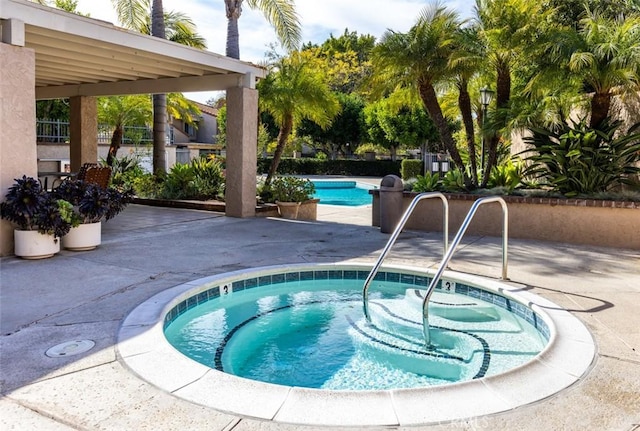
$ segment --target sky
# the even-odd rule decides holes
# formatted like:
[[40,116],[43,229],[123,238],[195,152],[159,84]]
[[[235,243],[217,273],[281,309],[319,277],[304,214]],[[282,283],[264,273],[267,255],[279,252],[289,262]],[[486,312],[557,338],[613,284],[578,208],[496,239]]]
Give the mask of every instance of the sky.
[[[378,39],[388,29],[399,31],[406,31],[413,25],[421,10],[431,2],[427,0],[296,0],[296,7],[301,22],[303,42],[323,43],[332,34],[338,38],[347,28],[360,34],[370,34]],[[227,21],[224,9],[224,0],[163,0],[163,8],[167,11],[174,11],[186,13],[195,23],[198,31],[207,41],[208,51],[225,54]],[[245,2],[242,14],[239,21],[240,51],[241,60],[258,63],[264,59],[270,45],[278,42],[275,33],[262,14],[247,7]],[[82,13],[89,13],[90,17],[118,24],[117,18],[111,0],[78,0],[77,10]],[[471,16],[475,0],[449,0],[443,2],[446,6],[458,11],[463,19]],[[217,94],[209,92],[185,94],[189,98],[203,103]]]

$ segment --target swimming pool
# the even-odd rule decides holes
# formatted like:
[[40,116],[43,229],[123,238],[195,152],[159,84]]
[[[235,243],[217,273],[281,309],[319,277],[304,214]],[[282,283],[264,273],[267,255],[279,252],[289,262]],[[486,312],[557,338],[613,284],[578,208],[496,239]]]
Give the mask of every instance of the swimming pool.
[[430,301],[430,322],[433,345],[425,346],[421,317],[423,293],[431,279],[427,277],[395,272],[380,272],[372,286],[372,323],[367,322],[362,309],[362,285],[367,273],[363,271],[322,270],[289,272],[234,282],[229,293],[211,291],[193,308],[177,306],[167,315],[165,333],[170,343],[185,355],[207,366],[241,377],[282,385],[335,390],[381,390],[432,386],[470,380],[501,373],[530,361],[545,347],[549,337],[549,329],[543,319],[520,303],[486,291],[448,281],[437,289]]
[[312,181],[315,187],[316,191],[313,197],[321,200],[319,204],[346,206],[353,206],[370,205],[372,202],[372,197],[369,193],[369,190],[377,188],[374,186],[356,182],[357,181]]
[[[119,334],[118,353],[127,366],[140,377],[178,397],[222,411],[278,422],[331,426],[391,426],[414,425],[457,420],[509,410],[550,396],[575,383],[590,369],[595,353],[595,347],[589,331],[571,314],[545,299],[504,283],[465,274],[446,272],[444,280],[481,291],[498,301],[506,297],[530,319],[540,319],[539,333],[548,333],[548,344],[534,358],[506,372],[444,386],[374,390],[326,390],[262,382],[232,375],[200,363],[180,353],[167,342],[164,331],[174,321],[201,302],[208,302],[210,296],[216,296],[230,305],[240,295],[233,289],[257,291],[270,289],[260,285],[267,280],[272,284],[274,277],[305,277],[310,274],[339,271],[343,277],[359,279],[370,270],[371,265],[354,264],[323,264],[285,265],[228,273],[193,281],[160,293],[136,308],[125,320]],[[408,267],[383,267],[384,271],[416,278],[433,276],[432,272]]]

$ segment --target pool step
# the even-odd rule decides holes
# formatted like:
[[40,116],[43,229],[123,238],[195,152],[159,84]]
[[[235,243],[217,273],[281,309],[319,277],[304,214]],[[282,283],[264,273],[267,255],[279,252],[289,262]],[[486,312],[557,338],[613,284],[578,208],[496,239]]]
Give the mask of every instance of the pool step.
[[[459,295],[454,295],[444,292],[435,291],[432,295],[429,302],[429,316],[438,316],[451,321],[462,322],[492,322],[501,320],[501,316],[493,305],[471,297],[462,297]],[[424,291],[416,289],[408,289],[405,298],[416,306],[422,308],[423,295]]]
[[483,346],[478,340],[463,333],[452,332],[436,328],[432,330],[432,339],[448,339],[456,348],[445,348],[433,346],[427,349],[423,338],[408,337],[379,328],[363,319],[356,322],[351,322],[350,332],[355,344],[373,358],[383,363],[392,363],[403,370],[417,374],[444,380],[456,380],[470,378],[476,374],[483,361]]

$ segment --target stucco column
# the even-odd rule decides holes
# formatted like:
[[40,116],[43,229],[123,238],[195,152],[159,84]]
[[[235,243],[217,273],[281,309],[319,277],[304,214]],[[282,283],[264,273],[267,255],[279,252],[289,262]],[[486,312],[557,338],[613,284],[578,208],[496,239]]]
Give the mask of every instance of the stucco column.
[[[3,200],[8,188],[14,183],[14,179],[25,175],[37,178],[37,155],[35,121],[35,51],[27,48],[0,43],[0,194],[0,200]],[[5,220],[0,220],[0,255],[5,256],[13,253],[13,225]]]
[[70,160],[72,172],[78,172],[83,163],[96,163],[98,159],[98,155],[97,136],[98,132],[97,123],[97,103],[95,97],[79,96],[70,97]]
[[250,217],[255,216],[256,197],[257,148],[258,90],[242,87],[228,89],[226,94],[227,110],[227,123],[226,127],[227,137],[226,160],[226,215],[233,217]]

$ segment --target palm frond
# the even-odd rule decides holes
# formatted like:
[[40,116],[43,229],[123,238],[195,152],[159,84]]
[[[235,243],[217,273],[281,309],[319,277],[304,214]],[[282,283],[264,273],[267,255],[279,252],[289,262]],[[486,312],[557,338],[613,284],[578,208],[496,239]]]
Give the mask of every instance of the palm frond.
[[138,30],[144,27],[151,10],[151,5],[150,0],[112,0],[112,4],[116,10],[118,21],[126,28],[134,30]]
[[250,8],[262,11],[266,19],[273,27],[280,42],[284,48],[290,51],[296,50],[300,45],[302,36],[299,16],[296,11],[294,0],[248,0],[247,4]]

